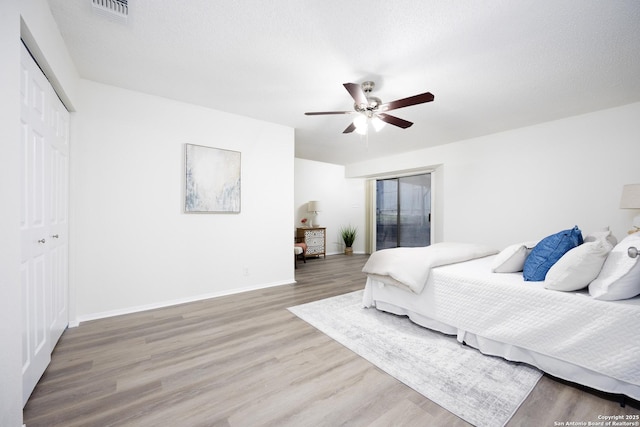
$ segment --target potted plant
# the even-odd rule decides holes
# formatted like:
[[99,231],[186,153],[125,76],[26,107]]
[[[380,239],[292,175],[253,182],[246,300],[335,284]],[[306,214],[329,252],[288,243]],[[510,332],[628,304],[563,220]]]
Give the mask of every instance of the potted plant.
[[352,246],[356,238],[357,234],[357,228],[350,225],[340,229],[340,233],[342,238],[345,245],[345,251],[344,249],[345,254],[350,255],[353,253]]

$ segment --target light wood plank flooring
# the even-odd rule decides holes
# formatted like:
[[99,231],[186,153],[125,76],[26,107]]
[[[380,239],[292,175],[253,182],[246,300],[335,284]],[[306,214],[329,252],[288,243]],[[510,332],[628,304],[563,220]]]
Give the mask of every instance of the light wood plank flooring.
[[[155,310],[84,323],[66,331],[54,352],[52,361],[25,408],[24,417],[27,427],[44,426],[366,426],[461,426],[468,424],[401,383],[291,314],[286,307],[362,289],[365,277],[360,271],[368,257],[335,255],[300,263],[296,273],[297,283]],[[640,410],[611,401],[544,376],[510,422],[508,426],[555,426],[554,422],[597,421],[599,415],[640,414]]]

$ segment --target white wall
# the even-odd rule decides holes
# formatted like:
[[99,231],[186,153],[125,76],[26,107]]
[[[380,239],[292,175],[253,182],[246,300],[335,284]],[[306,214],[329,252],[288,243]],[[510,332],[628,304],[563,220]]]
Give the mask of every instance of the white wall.
[[346,171],[348,177],[360,177],[438,165],[434,178],[438,181],[434,204],[436,219],[442,230],[436,241],[460,241],[486,243],[501,248],[518,241],[541,238],[551,233],[577,225],[585,232],[609,225],[618,239],[624,237],[637,211],[618,209],[623,184],[640,183],[640,169],[637,164],[640,157],[640,102],[629,105],[446,145],[347,166]]
[[351,225],[357,227],[359,232],[353,247],[355,253],[365,253],[365,241],[364,237],[365,227],[365,179],[346,179],[344,166],[296,158],[295,163],[294,228],[302,226],[300,220],[304,218],[312,219],[313,215],[307,212],[307,202],[313,200],[321,201],[323,210],[317,214],[317,224],[326,228],[327,240],[327,254],[343,253],[344,247],[339,231],[341,227]]
[[[291,236],[293,193],[293,129],[83,80],[81,84],[81,98],[72,125],[71,176],[71,266],[77,321],[227,293],[294,282]],[[241,214],[184,214],[184,149],[186,143],[240,151],[242,164]]]
[[20,189],[16,182],[19,175],[20,143],[20,110],[19,47],[18,40],[20,24],[18,1],[4,2],[0,8],[0,57],[2,61],[0,68],[0,142],[0,168],[3,177],[0,181],[0,199],[2,203],[0,227],[0,312],[0,376],[2,383],[0,390],[0,426],[18,426],[22,422],[21,401],[22,388],[21,371],[22,363],[21,350],[22,326],[20,280],[20,238],[19,229],[20,207]]

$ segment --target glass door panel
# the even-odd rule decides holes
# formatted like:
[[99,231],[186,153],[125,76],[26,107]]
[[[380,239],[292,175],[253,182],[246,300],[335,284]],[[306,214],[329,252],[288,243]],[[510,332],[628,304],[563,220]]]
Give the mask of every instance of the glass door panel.
[[431,197],[431,174],[426,174],[381,180],[376,181],[376,250],[395,247],[409,247],[428,246],[431,240],[430,233]]
[[386,179],[376,181],[376,250],[390,248],[398,246],[397,228],[398,220],[398,179]]

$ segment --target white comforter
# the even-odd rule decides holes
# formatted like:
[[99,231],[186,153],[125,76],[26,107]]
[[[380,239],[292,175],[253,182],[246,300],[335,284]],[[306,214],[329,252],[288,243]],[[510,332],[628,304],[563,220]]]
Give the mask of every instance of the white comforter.
[[[448,326],[453,330],[437,329],[447,333],[456,333],[462,341],[467,333],[508,345],[508,357],[500,353],[494,353],[512,360],[524,361],[539,367],[552,375],[608,392],[625,394],[635,399],[640,399],[640,346],[638,336],[640,329],[640,298],[617,301],[601,301],[591,298],[587,292],[562,292],[545,289],[543,282],[524,282],[521,273],[491,273],[492,257],[435,268],[422,293],[418,295],[368,279],[363,302],[365,307],[391,305],[393,309],[385,310],[398,314],[419,315],[418,323],[431,327],[426,321],[431,319]],[[622,382],[612,385],[593,377],[594,373]],[[571,365],[561,367],[544,360],[543,355]],[[530,358],[522,358],[520,351],[532,351]],[[572,367],[586,368],[582,371]]]
[[394,248],[377,251],[372,254],[363,268],[363,272],[385,283],[407,288],[415,293],[420,293],[423,289],[429,276],[431,268],[488,256],[499,252],[494,249],[483,245],[467,243],[442,242],[425,247],[403,248]]

